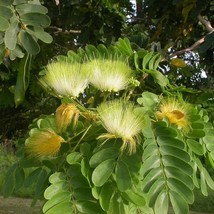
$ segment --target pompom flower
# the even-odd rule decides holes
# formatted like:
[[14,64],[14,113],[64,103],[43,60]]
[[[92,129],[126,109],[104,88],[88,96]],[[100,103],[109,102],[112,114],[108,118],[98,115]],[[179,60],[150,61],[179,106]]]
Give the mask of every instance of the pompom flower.
[[79,117],[79,111],[73,103],[68,103],[70,104],[62,103],[56,110],[55,119],[57,128],[59,132],[61,132],[65,131],[68,125],[72,122],[73,128],[76,125]]
[[121,100],[115,100],[113,101],[105,102],[100,105],[97,109],[99,117],[103,126],[103,127],[109,132],[98,137],[98,139],[102,139],[102,138],[106,139],[113,138],[120,138],[123,140],[123,144],[121,149],[123,150],[127,147],[130,154],[134,153],[136,150],[136,145],[139,141],[140,140],[139,136],[140,132],[142,129],[143,120],[143,116],[141,115],[136,115],[134,111],[135,108],[133,104],[129,102],[125,102]]
[[45,76],[40,79],[41,84],[45,87],[50,88],[58,95],[60,96],[73,97],[78,97],[80,93],[83,93],[88,84],[88,81],[87,74],[81,71],[81,65],[77,63],[73,64],[65,62],[54,62],[49,64],[48,64],[46,68],[46,72]]
[[32,129],[30,133],[30,137],[27,139],[25,144],[26,146],[26,150],[27,154],[31,157],[39,158],[43,157],[52,156],[56,155],[59,151],[61,146],[61,143],[65,142],[63,138],[55,133],[54,131],[50,130],[44,130],[36,129]]
[[131,68],[124,62],[120,60],[100,59],[95,59],[85,64],[83,69],[89,71],[90,75],[89,80],[92,85],[96,88],[102,91],[117,92],[126,88],[129,83],[129,78],[131,78],[132,72]]
[[177,100],[174,98],[167,98],[167,99],[162,101],[159,107],[159,111],[156,112],[158,119],[162,120],[165,118],[170,122],[168,123],[173,124],[177,125],[178,128],[182,129],[187,132],[189,131],[190,127],[189,115],[190,107],[188,104],[183,101],[181,102]]

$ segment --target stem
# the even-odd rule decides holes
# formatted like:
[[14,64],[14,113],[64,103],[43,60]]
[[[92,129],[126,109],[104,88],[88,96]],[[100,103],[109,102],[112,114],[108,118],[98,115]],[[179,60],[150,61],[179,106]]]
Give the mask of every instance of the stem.
[[74,152],[80,143],[87,133],[92,126],[91,124],[86,130],[82,136],[73,149],[72,152]]

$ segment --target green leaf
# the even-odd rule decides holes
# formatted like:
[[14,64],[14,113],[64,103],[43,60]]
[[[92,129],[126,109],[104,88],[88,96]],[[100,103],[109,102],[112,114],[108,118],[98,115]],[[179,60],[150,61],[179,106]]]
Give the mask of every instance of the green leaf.
[[108,58],[109,55],[108,50],[105,45],[101,44],[100,43],[97,47],[97,48],[102,56],[104,57],[102,58]]
[[189,204],[192,204],[194,201],[194,197],[193,193],[184,183],[179,180],[175,178],[168,178],[167,181],[169,188],[174,191],[181,195]]
[[41,5],[36,4],[32,4],[26,3],[28,4],[20,4],[16,6],[16,9],[21,16],[24,14],[29,13],[37,13],[46,14],[48,13],[48,9],[45,7]]
[[88,156],[90,153],[91,149],[91,145],[88,143],[84,143],[82,144],[81,144],[80,148],[80,152],[83,156],[88,157]]
[[60,203],[48,210],[45,214],[57,214],[61,213],[66,214],[70,214],[74,212],[73,204],[70,202],[65,201],[65,202]]
[[10,167],[6,175],[6,177],[3,187],[2,192],[4,197],[8,197],[12,194],[15,187],[15,173],[17,166],[17,164],[15,164],[11,167]]
[[109,178],[114,170],[114,169],[116,162],[114,159],[109,159],[107,160],[106,160],[99,164],[95,169],[92,174],[92,181],[94,184],[94,185],[99,187],[103,185]]
[[56,172],[49,177],[49,182],[53,184],[56,183],[61,182],[59,181],[65,180],[66,176],[64,173],[60,172]]
[[39,53],[40,52],[40,48],[38,44],[32,36],[25,31],[23,30],[21,30],[18,37],[19,37],[20,42],[26,51],[30,54],[35,55]]
[[168,155],[168,154],[181,159],[186,162],[189,162],[190,161],[190,157],[188,153],[185,151],[180,149],[173,146],[166,145],[162,145],[160,148],[161,155]]
[[151,59],[153,55],[153,52],[150,52],[148,53],[144,56],[142,66],[142,67],[144,71],[147,67],[147,65]]
[[149,107],[154,107],[159,101],[159,99],[157,95],[153,93],[149,92],[143,92],[142,94],[142,98],[138,98],[137,101],[138,103],[144,106]]
[[164,146],[164,145],[168,146],[172,146],[180,149],[184,149],[185,145],[184,144],[182,140],[181,142],[181,140],[170,137],[166,137],[166,135],[164,136],[159,137],[158,136],[157,141],[160,146]]
[[168,199],[168,195],[166,191],[164,190],[162,191],[161,191],[156,200],[154,208],[155,213],[167,214],[168,212],[169,204]]
[[19,167],[17,167],[15,172],[15,176],[16,188],[15,186],[16,190],[17,190],[23,186],[25,179],[25,174],[23,168]]
[[34,36],[45,43],[50,44],[53,40],[52,36],[43,30],[43,27],[41,31],[40,27],[34,27],[34,29],[30,30],[32,29],[26,28],[26,31],[30,34]]
[[102,162],[108,159],[116,159],[119,153],[119,150],[115,148],[112,147],[110,148],[103,149],[94,154],[91,158],[89,162],[90,166],[93,168],[94,168],[100,164]]
[[156,127],[155,131],[157,136],[161,137],[163,136],[167,137],[171,137],[175,138],[177,135],[177,131],[175,129],[167,127],[163,127],[157,126],[159,127]]
[[169,195],[173,209],[175,213],[176,214],[188,214],[189,212],[188,206],[185,200],[177,193],[171,190],[169,191]]
[[204,168],[203,169],[203,173],[205,177],[207,185],[213,190],[214,190],[214,182],[207,170]]
[[146,202],[143,196],[138,194],[139,193],[136,193],[132,190],[128,190],[125,192],[121,193],[122,197],[126,199],[126,200],[131,202],[132,203],[133,203],[138,206],[145,206]]
[[0,31],[6,31],[9,27],[9,22],[4,18],[0,16]]
[[14,20],[10,25],[8,29],[6,30],[4,39],[5,45],[8,49],[13,50],[16,48],[17,38],[17,34],[19,30],[18,23],[19,25],[18,20]]
[[128,38],[124,38],[124,39],[119,38],[118,42],[117,42],[116,46],[121,53],[125,55],[130,56],[133,54],[133,51],[131,47],[130,40],[129,42]]
[[13,0],[9,0],[5,1],[6,0],[0,0],[0,5],[3,6],[11,6],[11,5],[13,2]]
[[110,206],[110,203],[115,191],[113,186],[109,183],[107,183],[102,186],[101,191],[99,197],[99,201],[101,206],[104,211],[108,211]]
[[204,196],[208,196],[207,185],[206,184],[206,180],[203,170],[200,172],[200,181],[201,191]]
[[203,138],[205,136],[205,132],[203,130],[199,129],[195,129],[193,130],[187,134],[187,137],[190,138]]
[[169,81],[167,77],[165,76],[160,72],[156,70],[150,70],[146,72],[150,74],[151,74],[155,82],[161,86],[162,87],[166,87],[169,83]]
[[154,168],[156,168],[160,166],[160,161],[159,157],[155,155],[156,156],[151,156],[143,162],[142,167],[140,172],[143,177],[144,175],[145,174],[149,171]]
[[162,159],[163,160],[163,164],[166,166],[171,166],[177,168],[182,171],[188,175],[190,175],[191,176],[193,172],[193,171],[192,167],[187,163],[181,159],[173,156],[168,155],[164,155]]
[[4,17],[7,21],[8,20],[13,16],[13,14],[10,8],[9,7],[1,6],[0,7],[0,17]]
[[63,180],[62,180],[58,182],[53,184],[46,189],[44,193],[44,197],[48,200],[49,200],[55,195],[58,193],[60,193],[60,192],[68,190],[69,187],[67,182]]
[[142,189],[146,194],[150,189],[152,185],[153,185],[155,181],[159,179],[161,176],[162,178],[162,173],[163,173],[162,169],[159,167],[157,168],[152,169],[147,175],[146,173],[146,175],[143,179],[142,184],[141,182],[142,188]]
[[25,180],[24,185],[26,187],[28,187],[37,181],[38,177],[42,170],[42,168],[39,168],[35,169],[35,170],[31,172]]
[[116,181],[118,188],[121,192],[123,192],[130,188],[132,184],[132,181],[131,176],[129,170],[129,169],[126,164],[122,161],[118,160],[120,161],[117,161],[115,172],[116,177]]
[[70,153],[68,156],[67,154],[66,160],[69,164],[73,164],[79,162],[80,162],[80,161],[82,157],[82,155],[78,152],[74,152]]
[[79,201],[89,201],[94,200],[94,196],[93,198],[91,188],[87,187],[85,188],[78,188],[74,190],[73,195],[74,198]]
[[67,201],[68,203],[71,199],[71,192],[67,191],[64,191],[60,192],[55,195],[50,199],[52,200],[47,201],[44,205],[42,209],[43,213],[45,213],[50,209],[60,203],[63,202]]
[[22,23],[28,26],[29,25],[36,26],[47,27],[49,26],[51,22],[49,17],[47,15],[39,13],[28,13],[24,14],[20,17],[22,22],[24,22]]
[[164,178],[160,177],[162,178],[160,178],[154,182],[150,189],[149,190],[147,194],[147,199],[149,199],[149,206],[152,207],[154,206],[157,198],[160,193],[163,189],[165,185],[165,181]]
[[175,178],[186,184],[192,191],[194,187],[192,177],[184,173],[180,170],[172,166],[166,166],[165,169],[165,173],[168,179],[169,178]]
[[101,214],[104,214],[104,211],[95,203],[88,201],[78,201],[76,204],[77,209],[82,213],[99,214],[97,213]]
[[14,0],[13,4],[15,5],[24,4],[22,3],[27,3],[27,0]]
[[204,155],[205,151],[204,151],[203,147],[199,142],[192,139],[187,139],[186,143],[187,143],[188,146],[195,154],[200,155]]
[[40,194],[43,194],[43,191],[44,185],[48,178],[48,174],[46,170],[44,169],[43,168],[38,176],[37,182],[35,188],[35,194],[37,197],[42,195]]

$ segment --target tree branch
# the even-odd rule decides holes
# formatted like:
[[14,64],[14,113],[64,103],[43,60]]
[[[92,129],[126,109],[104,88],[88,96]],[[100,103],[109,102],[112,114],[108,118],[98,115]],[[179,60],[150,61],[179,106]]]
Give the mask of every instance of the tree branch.
[[205,20],[200,14],[197,16],[197,17],[200,22],[206,27],[207,31],[212,32],[214,31],[214,29],[211,24],[210,21]]
[[64,30],[61,28],[55,26],[51,26],[48,28],[56,30],[54,33],[55,35],[56,33],[56,35],[60,33],[67,34],[72,34],[70,33],[76,34],[80,34],[81,32],[81,30]]
[[186,52],[195,50],[195,49],[205,41],[205,37],[211,33],[213,33],[214,32],[214,28],[212,26],[210,22],[205,19],[199,14],[197,18],[198,18],[198,19],[206,28],[209,33],[194,43],[194,44],[187,48],[177,51],[176,51],[169,56],[172,57],[180,55]]

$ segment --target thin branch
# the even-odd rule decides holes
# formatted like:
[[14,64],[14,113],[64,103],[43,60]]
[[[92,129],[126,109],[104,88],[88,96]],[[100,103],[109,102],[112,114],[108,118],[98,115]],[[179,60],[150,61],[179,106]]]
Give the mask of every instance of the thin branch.
[[67,34],[73,34],[71,33],[76,34],[80,34],[81,32],[81,30],[70,30],[72,29],[68,30],[64,30],[61,28],[55,26],[51,26],[48,28],[56,30],[54,33],[55,35],[56,33],[56,35],[60,33]]
[[207,31],[212,32],[214,31],[214,29],[211,24],[210,21],[205,20],[199,13],[198,17],[197,17],[200,22],[206,27]]
[[205,37],[210,34],[214,32],[214,29],[209,21],[206,20],[199,14],[197,18],[198,18],[198,19],[206,28],[209,33],[197,41],[192,45],[190,47],[177,51],[176,51],[169,56],[172,57],[180,55],[186,52],[195,50],[198,46],[199,46],[205,41]]
[[207,36],[205,36],[203,37],[197,41],[191,46],[187,48],[177,51],[171,54],[170,57],[172,57],[180,55],[186,52],[187,52],[191,51],[195,49],[205,41],[205,37]]

